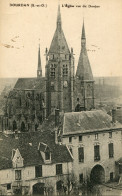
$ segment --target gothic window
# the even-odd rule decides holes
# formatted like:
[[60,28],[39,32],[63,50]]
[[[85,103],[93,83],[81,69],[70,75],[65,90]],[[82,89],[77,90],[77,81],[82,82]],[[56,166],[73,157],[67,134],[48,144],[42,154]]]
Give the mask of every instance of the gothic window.
[[63,65],[63,76],[67,76],[68,74],[68,68],[67,64],[65,65]]
[[50,76],[55,78],[55,64],[51,64],[50,72]]
[[100,160],[100,149],[99,145],[95,145],[94,148],[94,160],[96,161]]

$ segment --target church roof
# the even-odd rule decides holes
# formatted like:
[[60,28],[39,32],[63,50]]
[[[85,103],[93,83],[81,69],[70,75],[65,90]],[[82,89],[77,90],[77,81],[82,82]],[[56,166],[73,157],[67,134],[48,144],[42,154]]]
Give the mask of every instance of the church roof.
[[121,124],[117,122],[117,123],[113,125],[112,122],[112,118],[106,113],[101,110],[94,110],[92,111],[84,111],[80,112],[64,113],[64,118],[63,131],[63,135],[73,134],[80,133],[87,133],[97,131],[110,130],[118,128],[122,128],[122,126]]
[[30,90],[28,89],[33,90],[38,90],[38,89],[42,91],[46,90],[45,89],[45,77],[40,77],[42,78],[19,78],[16,83],[14,87],[14,89],[26,90]]
[[82,31],[81,44],[82,46],[79,59],[78,64],[76,75],[76,77],[78,77],[80,79],[84,80],[88,80],[93,81],[93,76],[90,64],[87,53],[86,46],[85,30],[84,23],[83,24]]
[[49,53],[59,53],[57,52],[64,53],[70,53],[65,37],[65,36],[62,29],[61,15],[60,10],[60,6],[58,6],[58,10],[57,21],[57,25],[56,30],[54,34],[53,39],[51,43],[50,50],[49,48]]
[[83,52],[81,51],[79,59],[78,64],[76,75],[79,79],[86,80],[94,81],[93,80],[93,76],[90,64],[88,57],[87,52]]
[[53,132],[48,131],[44,132],[38,132],[32,132],[20,134],[18,134],[18,139],[15,139],[14,135],[8,135],[6,136],[2,134],[0,138],[0,169],[3,169],[12,168],[12,160],[11,158],[13,149],[18,149],[22,157],[24,162],[24,166],[30,166],[42,164],[45,164],[42,156],[40,152],[39,154],[38,146],[40,142],[47,144],[50,149],[51,153],[51,163],[55,164],[58,163],[72,162],[72,158],[66,146],[64,145],[56,144],[55,141],[55,133]]

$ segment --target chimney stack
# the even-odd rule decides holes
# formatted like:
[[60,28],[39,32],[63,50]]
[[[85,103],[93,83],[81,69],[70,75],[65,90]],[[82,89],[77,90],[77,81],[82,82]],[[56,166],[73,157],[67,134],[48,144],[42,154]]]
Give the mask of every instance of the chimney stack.
[[116,123],[116,109],[112,109],[112,123]]

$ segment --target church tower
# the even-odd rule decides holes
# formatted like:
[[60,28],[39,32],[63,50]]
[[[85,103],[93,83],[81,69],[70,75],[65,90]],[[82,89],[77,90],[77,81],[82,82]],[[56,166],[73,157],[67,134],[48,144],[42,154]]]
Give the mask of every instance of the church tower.
[[[94,81],[92,72],[90,64],[87,53],[86,46],[86,38],[85,33],[84,20],[83,23],[82,29],[81,44],[81,50],[76,73],[76,88],[80,89],[79,92],[77,90],[77,98],[76,98],[78,103],[76,103],[81,105],[80,111],[81,110],[89,110],[93,108],[94,108]],[[78,98],[78,93],[81,92],[81,96],[80,94]]]
[[46,77],[46,101],[47,115],[49,115],[56,108],[57,108],[62,112],[69,112],[73,111],[73,99],[74,79],[74,64],[73,49],[70,51],[66,41],[65,36],[63,32],[62,25],[60,9],[60,6],[58,6],[58,10],[57,19],[56,29],[51,43],[49,51],[46,49]]
[[38,57],[38,63],[37,74],[37,78],[41,78],[42,76],[42,70],[41,63],[40,50],[40,46],[39,44]]

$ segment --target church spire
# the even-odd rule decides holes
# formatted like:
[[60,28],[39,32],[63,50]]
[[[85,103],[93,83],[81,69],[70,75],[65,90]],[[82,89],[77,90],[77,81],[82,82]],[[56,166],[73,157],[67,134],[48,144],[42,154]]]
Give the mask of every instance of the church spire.
[[57,21],[57,30],[58,28],[60,32],[62,24],[61,20],[61,16],[60,7],[60,3],[58,6]]
[[66,41],[65,36],[63,32],[62,25],[61,17],[60,4],[58,6],[57,19],[57,23],[56,30],[53,37],[49,51],[49,53],[53,54],[53,53],[55,54],[59,52],[60,50],[60,53],[64,53],[68,54],[70,53],[67,42]]
[[85,35],[85,31],[84,20],[83,20],[82,33],[82,39],[86,39]]
[[37,76],[38,78],[42,77],[42,73],[41,62],[40,49],[40,44],[39,44],[38,57],[38,63]]
[[81,50],[79,59],[78,64],[76,75],[79,79],[86,80],[88,80],[93,81],[93,77],[91,68],[87,53],[86,46],[86,40],[85,31],[84,20],[83,22],[82,30],[81,41]]

